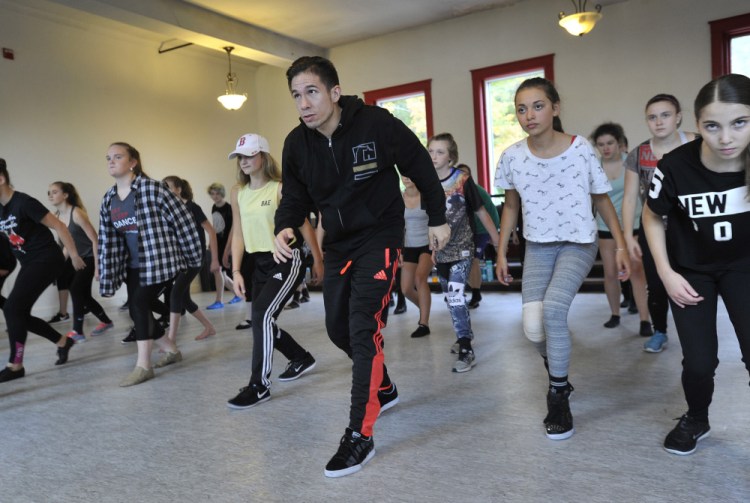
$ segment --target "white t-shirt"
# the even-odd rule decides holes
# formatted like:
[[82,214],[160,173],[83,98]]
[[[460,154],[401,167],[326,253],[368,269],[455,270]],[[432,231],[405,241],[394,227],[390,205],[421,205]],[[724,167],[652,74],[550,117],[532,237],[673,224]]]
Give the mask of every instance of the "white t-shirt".
[[516,190],[520,195],[524,237],[529,241],[541,243],[566,241],[580,243],[591,243],[596,240],[597,230],[590,194],[603,194],[611,191],[611,186],[597,156],[589,142],[581,136],[575,136],[568,149],[558,156],[547,159],[536,157],[529,151],[526,138],[510,146],[502,154],[496,171],[495,188]]

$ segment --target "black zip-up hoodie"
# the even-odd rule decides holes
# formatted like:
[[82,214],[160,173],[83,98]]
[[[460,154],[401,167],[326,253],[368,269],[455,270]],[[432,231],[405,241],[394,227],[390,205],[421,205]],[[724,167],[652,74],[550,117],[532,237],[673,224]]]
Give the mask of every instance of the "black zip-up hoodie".
[[357,96],[341,96],[338,102],[342,109],[340,124],[330,139],[302,123],[290,132],[285,141],[282,159],[282,199],[275,215],[275,233],[285,228],[299,228],[310,211],[320,210],[325,231],[325,251],[351,255],[352,259],[365,244],[369,248],[402,247],[404,231],[404,205],[400,190],[397,169],[413,181],[421,193],[423,204],[428,214],[430,227],[445,224],[445,195],[429,155],[412,131],[387,111],[378,107],[366,105]]

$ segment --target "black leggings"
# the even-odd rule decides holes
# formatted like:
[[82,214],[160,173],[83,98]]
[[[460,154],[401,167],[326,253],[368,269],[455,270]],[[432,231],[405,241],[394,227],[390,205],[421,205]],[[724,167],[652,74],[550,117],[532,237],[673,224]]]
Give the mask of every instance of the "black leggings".
[[57,344],[63,336],[44,321],[31,316],[31,310],[34,304],[47,287],[53,282],[65,262],[61,251],[56,247],[47,256],[23,265],[20,269],[12,290],[4,303],[3,310],[5,316],[8,333],[10,353],[9,360],[10,364],[22,364],[27,334],[29,330]]
[[135,326],[136,340],[142,340],[157,339],[164,335],[164,330],[156,322],[151,311],[153,303],[166,288],[170,282],[166,282],[152,285],[140,285],[139,270],[137,269],[128,268],[127,273],[127,287],[129,302],[129,312]]
[[745,367],[750,373],[750,312],[747,307],[750,303],[750,291],[747,287],[750,282],[750,272],[724,271],[716,273],[701,273],[693,271],[677,270],[704,299],[696,305],[683,308],[673,305],[672,312],[683,352],[683,362],[682,383],[688,407],[688,415],[703,421],[708,421],[708,412],[714,389],[714,374],[718,364],[717,301],[719,294],[724,301],[728,315],[736,333]]
[[92,297],[91,290],[94,274],[95,262],[93,257],[87,257],[83,259],[86,266],[84,269],[75,272],[73,279],[70,285],[70,294],[72,299],[74,316],[73,329],[77,334],[83,334],[83,323],[86,312],[92,312],[102,323],[112,323],[111,319],[107,316],[101,305]]
[[190,286],[193,280],[201,270],[202,266],[195,268],[190,268],[186,271],[182,271],[176,276],[169,295],[170,301],[169,309],[171,313],[181,313],[185,310],[192,314],[198,310],[198,305],[190,298]]
[[[669,297],[663,284],[657,273],[656,266],[645,236],[645,232],[639,232],[638,239],[642,253],[642,261],[647,283],[648,304],[649,314],[655,331],[658,331],[666,334],[667,330],[667,316],[669,308]],[[641,221],[641,229],[644,228]]]

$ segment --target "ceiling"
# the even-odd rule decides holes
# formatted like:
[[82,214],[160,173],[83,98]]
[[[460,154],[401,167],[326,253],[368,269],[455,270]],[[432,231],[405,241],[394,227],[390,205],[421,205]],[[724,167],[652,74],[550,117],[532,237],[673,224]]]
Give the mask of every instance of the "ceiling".
[[[47,1],[84,16],[99,16],[121,25],[155,34],[174,47],[187,43],[223,52],[225,46],[234,46],[233,57],[245,58],[254,62],[286,68],[291,61],[302,55],[328,56],[329,49],[340,45],[454,18],[489,9],[506,7],[525,2],[531,3],[538,0],[34,0],[34,2]],[[560,1],[559,9],[572,14],[576,3],[586,5],[586,0]],[[590,11],[594,4],[609,5],[628,0],[593,0],[589,6]],[[31,0],[16,0],[20,5]],[[554,21],[555,11],[548,15]],[[545,11],[549,8],[545,1]]]
[[515,4],[525,0],[251,0],[183,0],[190,3],[241,21],[290,37],[328,48],[405,29],[448,19],[487,9]]

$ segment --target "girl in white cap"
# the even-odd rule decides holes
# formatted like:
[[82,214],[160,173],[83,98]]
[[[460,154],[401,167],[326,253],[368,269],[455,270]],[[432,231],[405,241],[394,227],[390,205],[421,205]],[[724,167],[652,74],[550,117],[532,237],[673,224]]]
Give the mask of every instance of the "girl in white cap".
[[228,401],[228,407],[235,409],[246,409],[269,400],[273,348],[277,349],[290,360],[286,370],[278,376],[280,381],[293,381],[314,368],[316,360],[286,332],[275,325],[278,315],[303,278],[304,270],[301,248],[303,235],[313,254],[313,283],[317,282],[323,273],[322,256],[314,231],[308,220],[295,232],[292,258],[284,263],[276,263],[273,256],[274,246],[274,216],[281,197],[281,175],[279,167],[271,155],[267,140],[256,134],[246,134],[239,138],[235,150],[229,155],[229,159],[237,158],[239,183],[232,189],[230,197],[234,222],[232,239],[233,275],[235,295],[246,296],[245,284],[252,284],[252,310],[253,348],[251,377],[248,386],[242,388],[237,396]]

